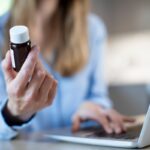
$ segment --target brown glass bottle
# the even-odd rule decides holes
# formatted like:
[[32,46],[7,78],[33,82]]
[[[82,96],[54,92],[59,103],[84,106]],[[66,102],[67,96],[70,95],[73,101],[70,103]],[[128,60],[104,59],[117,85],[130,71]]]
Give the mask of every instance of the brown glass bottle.
[[10,29],[10,42],[11,40],[10,47],[11,57],[12,65],[13,69],[17,72],[19,72],[27,57],[31,49],[31,41],[30,41],[28,28],[24,26],[16,26]]

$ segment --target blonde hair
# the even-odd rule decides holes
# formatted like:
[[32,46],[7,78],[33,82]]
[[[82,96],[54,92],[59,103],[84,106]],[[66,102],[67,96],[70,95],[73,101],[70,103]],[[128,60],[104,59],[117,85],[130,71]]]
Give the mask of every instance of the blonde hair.
[[[50,40],[56,40],[57,40],[57,44],[55,48],[54,61],[52,65],[52,67],[62,75],[65,76],[69,76],[74,75],[78,71],[84,67],[87,62],[88,58],[88,45],[87,24],[88,4],[88,0],[59,0],[58,6],[48,26],[49,28],[53,28],[53,34],[52,32],[48,34]],[[24,25],[29,26],[30,21],[34,18],[34,15],[37,8],[38,2],[40,0],[14,0],[14,2],[11,9],[10,17],[6,26],[5,50],[6,49],[8,48],[9,38],[8,31],[11,26],[18,25]],[[47,35],[47,31],[45,31],[45,35]],[[54,37],[52,38],[50,39],[50,37]],[[44,53],[44,49],[42,52]]]

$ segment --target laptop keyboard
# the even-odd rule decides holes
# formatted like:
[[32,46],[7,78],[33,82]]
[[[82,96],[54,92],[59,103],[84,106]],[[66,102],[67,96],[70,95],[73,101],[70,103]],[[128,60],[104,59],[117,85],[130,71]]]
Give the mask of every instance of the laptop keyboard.
[[133,128],[128,129],[128,131],[126,132],[124,132],[120,134],[107,134],[102,128],[98,127],[84,129],[84,131],[88,131],[90,133],[86,135],[86,137],[101,138],[116,139],[128,139],[132,140],[130,139],[135,139],[139,137],[142,127],[142,125],[139,126],[137,126]]

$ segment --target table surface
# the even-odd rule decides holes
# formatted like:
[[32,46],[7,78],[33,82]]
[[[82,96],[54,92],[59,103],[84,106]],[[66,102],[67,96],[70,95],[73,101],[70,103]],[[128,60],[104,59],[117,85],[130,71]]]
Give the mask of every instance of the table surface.
[[[76,144],[64,142],[57,141],[51,140],[47,138],[44,137],[45,133],[48,133],[46,132],[42,132],[38,133],[22,133],[15,139],[11,141],[0,141],[0,150],[71,150],[69,149],[78,150],[117,150],[117,148],[108,147],[94,146],[87,145],[81,144]],[[137,122],[138,124],[143,122],[144,116],[142,115],[143,116],[138,116],[138,120]],[[144,148],[144,150],[150,150],[150,147],[146,147],[148,148]],[[121,150],[121,148],[118,148],[118,150]]]
[[[29,134],[24,134],[20,135],[17,139],[10,141],[1,141],[0,144],[0,150],[71,150],[69,149],[78,150],[117,150],[117,148],[105,147],[97,146],[93,146],[81,144],[76,144],[64,142],[53,141],[49,139],[44,138],[43,133],[31,133]],[[146,147],[148,148],[144,148],[144,150],[150,150],[150,147]],[[118,150],[121,150],[121,148],[118,148]]]

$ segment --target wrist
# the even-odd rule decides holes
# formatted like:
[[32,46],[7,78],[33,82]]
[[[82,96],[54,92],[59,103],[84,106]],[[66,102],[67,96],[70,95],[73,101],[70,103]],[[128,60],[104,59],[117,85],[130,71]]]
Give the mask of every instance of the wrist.
[[33,115],[34,114],[28,113],[22,113],[21,111],[17,111],[20,110],[10,101],[8,101],[5,107],[6,107],[7,112],[13,117],[17,118],[22,121],[25,122],[30,119]]
[[8,100],[4,107],[2,111],[2,114],[6,123],[10,126],[18,126],[23,124],[31,120],[34,115],[18,115],[14,113],[13,112],[13,108],[10,109],[9,101]]

